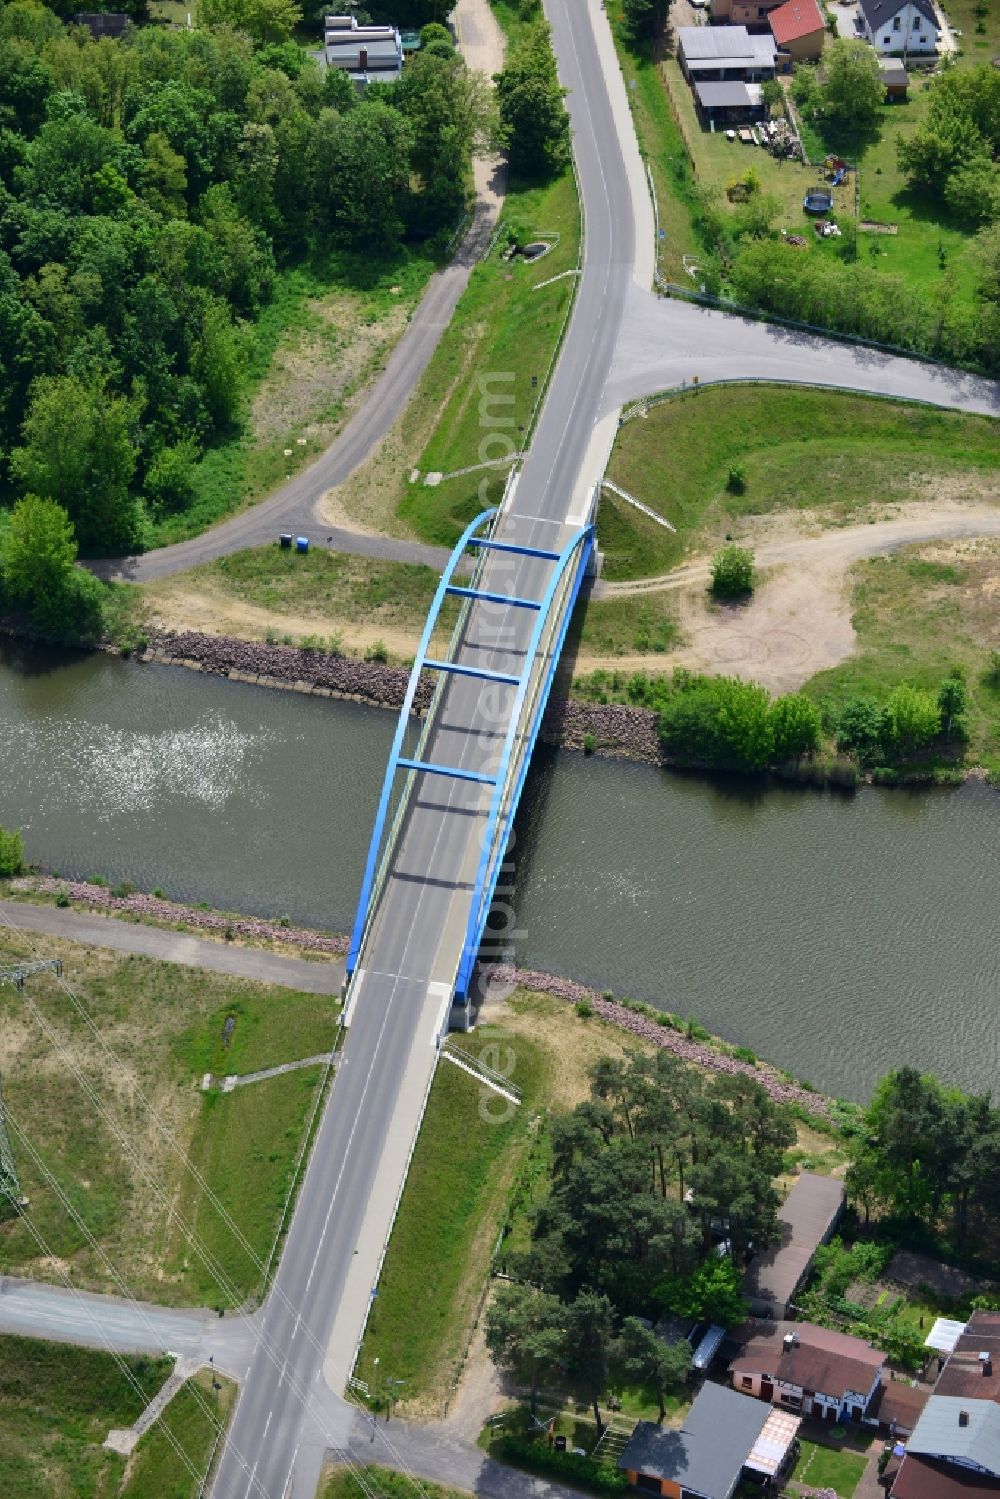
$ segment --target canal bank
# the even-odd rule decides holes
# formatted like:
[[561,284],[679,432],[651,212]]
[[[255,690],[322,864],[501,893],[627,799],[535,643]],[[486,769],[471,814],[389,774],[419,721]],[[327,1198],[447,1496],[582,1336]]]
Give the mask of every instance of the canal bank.
[[[511,855],[510,925],[517,966],[554,974],[687,1017],[833,1094],[862,1100],[886,1068],[908,1060],[968,1089],[992,1088],[1000,1065],[996,1022],[1000,961],[996,941],[995,873],[1000,845],[1000,801],[982,786],[914,793],[864,788],[851,797],[779,787],[711,783],[637,763],[560,753],[540,745],[528,780]],[[349,930],[393,726],[391,715],[357,703],[261,688],[175,667],[150,670],[113,656],[37,653],[16,645],[0,656],[0,721],[4,725],[0,825],[23,827],[30,857],[49,869],[164,891],[174,899],[337,932]]]

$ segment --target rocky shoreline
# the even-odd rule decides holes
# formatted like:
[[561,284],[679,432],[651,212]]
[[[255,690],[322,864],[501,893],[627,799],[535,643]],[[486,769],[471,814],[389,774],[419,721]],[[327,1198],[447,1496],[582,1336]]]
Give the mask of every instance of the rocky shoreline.
[[[508,993],[514,985],[547,995],[573,1005],[586,1005],[595,1015],[649,1043],[668,1050],[690,1062],[719,1073],[752,1077],[778,1102],[793,1103],[818,1116],[829,1116],[831,1102],[823,1095],[797,1085],[767,1063],[737,1058],[723,1040],[714,1037],[710,1043],[693,1039],[672,1024],[661,1023],[653,1006],[630,1006],[575,981],[534,970],[487,965],[491,988],[500,986]],[[117,894],[107,886],[46,875],[17,878],[10,883],[15,891],[59,896],[63,901],[109,914],[185,926],[227,937],[289,944],[308,951],[343,957],[348,950],[348,937],[251,917],[202,909],[141,892]]]
[[[291,646],[187,632],[149,630],[145,647],[136,653],[138,659],[221,675],[231,680],[314,695],[339,698],[398,711],[404,700],[409,673],[407,668]],[[664,764],[654,713],[647,708],[583,703],[553,692],[541,726],[541,739],[551,745],[659,765]],[[433,678],[425,673],[418,686],[413,708],[419,714],[427,710],[433,688]]]

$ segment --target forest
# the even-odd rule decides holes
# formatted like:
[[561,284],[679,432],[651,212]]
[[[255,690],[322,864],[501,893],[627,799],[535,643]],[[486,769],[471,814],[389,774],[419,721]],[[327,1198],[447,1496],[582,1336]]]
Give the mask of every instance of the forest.
[[0,492],[9,500],[29,495],[64,508],[83,556],[120,554],[142,546],[145,517],[183,509],[191,501],[193,468],[202,452],[238,424],[253,326],[283,267],[330,250],[344,283],[359,285],[416,245],[440,260],[465,211],[472,153],[495,134],[492,92],[441,39],[410,63],[396,86],[373,84],[360,100],[345,73],[322,69],[297,42],[262,42],[224,25],[208,29],[131,28],[121,40],[94,39],[32,0],[0,6],[0,473]]

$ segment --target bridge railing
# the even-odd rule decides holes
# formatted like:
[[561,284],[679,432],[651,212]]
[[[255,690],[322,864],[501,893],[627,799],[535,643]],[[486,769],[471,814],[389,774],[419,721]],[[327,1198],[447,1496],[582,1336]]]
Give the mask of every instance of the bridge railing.
[[561,650],[593,546],[593,524],[586,525],[567,542],[555,563],[540,605],[511,712],[486,825],[455,989],[456,1000],[466,1000],[513,820]]
[[[436,590],[412,667],[392,744],[374,824],[346,965],[348,977],[353,973],[388,873],[392,854],[418,771],[409,770],[392,819],[388,838],[383,842],[396,775],[404,767],[402,751],[416,693],[432,637],[455,573],[472,539],[495,520],[497,508],[490,508],[480,513],[468,526],[453,550]],[[438,702],[446,684],[443,674],[438,679],[418,742],[417,759],[431,727]],[[465,598],[453,631],[450,648],[452,652],[465,626],[472,599]],[[472,578],[477,579],[484,565],[485,553],[480,553]]]

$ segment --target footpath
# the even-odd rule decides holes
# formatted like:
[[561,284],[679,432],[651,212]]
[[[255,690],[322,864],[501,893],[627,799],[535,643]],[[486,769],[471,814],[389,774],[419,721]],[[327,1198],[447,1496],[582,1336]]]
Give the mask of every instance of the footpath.
[[345,973],[342,960],[318,961],[291,957],[151,926],[107,916],[18,901],[0,900],[0,922],[25,931],[144,956],[316,994],[340,995]]

